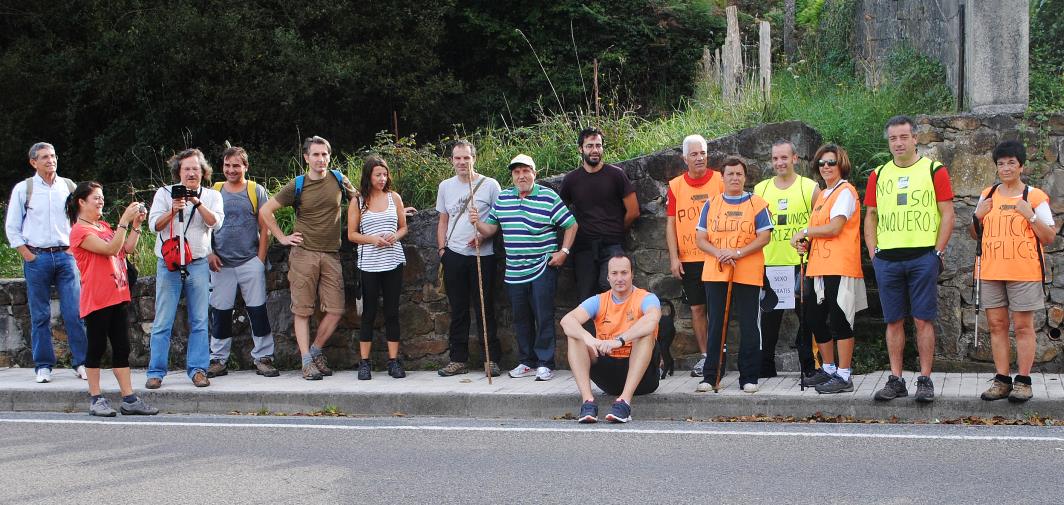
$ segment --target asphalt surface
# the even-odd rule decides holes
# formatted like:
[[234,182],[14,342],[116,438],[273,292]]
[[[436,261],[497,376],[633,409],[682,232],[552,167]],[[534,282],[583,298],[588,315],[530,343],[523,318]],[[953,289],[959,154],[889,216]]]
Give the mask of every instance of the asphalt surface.
[[332,418],[166,415],[149,418],[94,419],[82,414],[0,413],[0,503],[434,503],[816,503],[965,503],[1062,503],[1060,469],[1064,459],[1064,428],[1019,426],[760,424],[637,421],[627,425],[579,425],[571,421],[488,420],[428,418]]

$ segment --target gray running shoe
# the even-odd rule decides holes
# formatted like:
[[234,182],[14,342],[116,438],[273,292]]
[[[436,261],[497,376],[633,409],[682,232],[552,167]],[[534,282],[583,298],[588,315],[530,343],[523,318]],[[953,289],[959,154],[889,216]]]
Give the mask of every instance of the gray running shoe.
[[122,401],[120,408],[122,415],[155,415],[160,412],[157,408],[147,405],[142,399],[138,398],[135,402],[130,403]]
[[89,415],[101,417],[114,417],[118,414],[110,405],[106,398],[102,397],[90,403]]
[[890,375],[886,384],[884,387],[875,393],[874,399],[880,401],[888,401],[900,397],[904,397],[908,395],[904,379],[894,375]]
[[843,379],[838,375],[836,374],[831,376],[830,380],[824,383],[815,386],[816,391],[821,394],[833,394],[845,392],[852,392],[854,389],[852,381]]
[[306,380],[322,380],[323,375],[314,364],[313,362],[302,367],[302,377]]
[[923,403],[931,403],[934,399],[934,386],[930,378],[926,376],[919,376],[916,381],[917,385],[917,389],[915,395],[915,401]]
[[497,377],[501,376],[501,369],[498,364],[494,361],[489,361],[489,365],[488,365],[490,373],[492,377]]
[[818,369],[814,374],[802,378],[805,387],[815,387],[829,382],[834,376],[833,374],[829,374],[822,369]]
[[689,374],[693,377],[702,377],[706,359],[706,355],[702,355],[692,368]]

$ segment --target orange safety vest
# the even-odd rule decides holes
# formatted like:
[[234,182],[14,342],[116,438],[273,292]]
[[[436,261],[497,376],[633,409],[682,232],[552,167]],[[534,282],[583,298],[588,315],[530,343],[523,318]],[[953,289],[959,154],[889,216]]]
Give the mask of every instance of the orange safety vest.
[[[1042,278],[1041,265],[1039,261],[1037,239],[1029,222],[1014,209],[1023,196],[1009,197],[1002,195],[999,187],[991,197],[992,208],[983,219],[982,252],[980,280],[1028,281],[1041,282]],[[1033,209],[1050,199],[1042,190],[1031,187],[1028,192],[1028,201]],[[991,189],[987,188],[980,194],[984,199]]]
[[693,187],[685,179],[686,174],[682,174],[669,181],[669,186],[675,199],[675,223],[678,255],[680,262],[703,262],[706,258],[704,252],[696,246],[696,228],[702,207],[707,199],[723,193],[724,189],[722,178],[714,169],[708,169],[711,178],[700,187]]
[[809,225],[813,227],[828,224],[831,219],[831,210],[842,193],[847,191],[853,196],[855,203],[855,212],[847,220],[839,234],[830,238],[810,238],[809,258],[806,275],[811,276],[837,275],[856,278],[864,278],[861,266],[860,231],[860,204],[857,191],[848,181],[843,181],[825,198],[825,192],[821,192],[814,206]]
[[[767,201],[756,195],[750,195],[748,200],[737,205],[727,203],[722,195],[707,202],[708,209],[706,227],[707,239],[718,249],[736,250],[754,241],[757,235],[755,221],[756,216],[768,207]],[[704,263],[702,280],[727,282],[732,268],[736,269],[732,278],[734,282],[749,285],[762,286],[764,274],[764,252],[760,250],[737,259],[734,267],[720,265],[716,258],[707,253]]]
[[[619,304],[613,301],[612,290],[599,295],[599,309],[595,319],[596,337],[600,340],[612,340],[629,329],[633,325],[644,315],[641,309],[642,302],[649,292],[641,288],[635,288],[625,301]],[[623,346],[609,352],[609,356],[616,358],[627,358],[631,355],[632,342],[626,342]],[[652,334],[646,338],[657,338],[657,327]]]

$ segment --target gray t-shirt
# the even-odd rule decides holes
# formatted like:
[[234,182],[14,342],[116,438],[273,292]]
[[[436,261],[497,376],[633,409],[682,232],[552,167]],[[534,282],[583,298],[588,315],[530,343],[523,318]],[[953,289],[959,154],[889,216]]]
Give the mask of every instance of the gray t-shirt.
[[225,217],[223,226],[214,233],[212,244],[213,252],[218,255],[224,267],[236,267],[246,262],[257,255],[259,238],[257,212],[269,200],[269,195],[260,183],[255,188],[257,196],[257,208],[252,211],[252,204],[246,188],[240,192],[232,193],[227,191],[223,185],[220,191],[224,205]]
[[[441,182],[439,186],[436,207],[436,211],[449,216],[445,233],[451,233],[446,245],[449,249],[459,254],[469,256],[477,254],[474,248],[468,245],[474,236],[474,227],[469,221],[468,213],[464,211],[468,203],[470,192],[469,184],[461,181],[457,175]],[[478,174],[478,178],[472,181],[473,188],[477,186],[481,178],[485,178],[484,182],[476,189],[475,198],[475,206],[481,219],[487,216],[493,204],[501,191],[499,183],[493,178]],[[480,251],[481,255],[493,255],[493,240],[482,240]]]

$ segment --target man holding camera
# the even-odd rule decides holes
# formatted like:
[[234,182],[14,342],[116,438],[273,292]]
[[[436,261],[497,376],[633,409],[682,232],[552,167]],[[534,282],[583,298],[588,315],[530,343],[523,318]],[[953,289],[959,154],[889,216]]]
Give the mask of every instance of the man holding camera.
[[170,158],[169,165],[177,183],[159,189],[155,194],[148,219],[149,228],[157,233],[154,250],[158,259],[156,279],[155,313],[150,342],[150,359],[145,388],[158,390],[168,369],[170,339],[178,304],[184,292],[188,314],[188,334],[186,373],[196,387],[205,387],[209,385],[206,371],[209,365],[208,314],[210,281],[207,258],[210,246],[211,232],[221,227],[224,219],[223,201],[219,192],[201,186],[204,180],[209,181],[212,169],[199,149],[187,149]]

